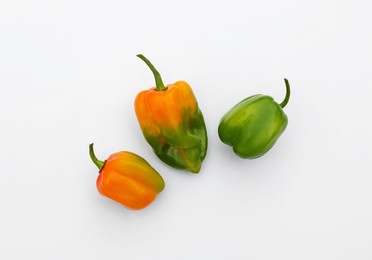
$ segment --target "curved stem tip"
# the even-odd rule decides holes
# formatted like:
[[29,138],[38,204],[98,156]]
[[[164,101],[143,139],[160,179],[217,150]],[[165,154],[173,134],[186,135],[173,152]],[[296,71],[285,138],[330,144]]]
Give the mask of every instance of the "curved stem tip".
[[286,95],[284,99],[280,105],[283,109],[287,104],[289,100],[290,96],[290,85],[288,79],[284,78],[285,83],[286,87]]
[[98,168],[100,170],[102,169],[105,163],[105,161],[102,161],[98,160],[94,153],[93,145],[95,144],[91,143],[89,146],[89,153],[91,158],[94,163]]
[[141,54],[137,54],[139,55],[135,55],[145,62],[152,72],[154,76],[156,84],[156,90],[158,91],[162,91],[166,90],[166,87],[165,87],[159,72],[156,69],[153,65],[146,57]]

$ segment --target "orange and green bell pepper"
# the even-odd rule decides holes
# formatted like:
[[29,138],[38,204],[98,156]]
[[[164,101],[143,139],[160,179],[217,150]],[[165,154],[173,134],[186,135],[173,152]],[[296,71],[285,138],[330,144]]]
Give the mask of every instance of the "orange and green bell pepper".
[[245,158],[256,158],[261,156],[270,150],[285,129],[288,123],[288,118],[282,109],[287,105],[290,95],[290,86],[288,80],[284,79],[286,87],[286,95],[283,101],[279,104],[270,96],[260,94],[251,96],[243,100],[230,109],[221,119],[218,129],[218,133],[221,140],[226,144],[233,147],[233,151],[239,156]]
[[94,153],[93,144],[90,144],[89,149],[90,157],[99,169],[99,175],[96,182],[98,191],[103,195],[110,198],[128,208],[136,210],[144,208],[150,204],[164,188],[165,184],[163,179],[157,171],[143,158],[131,152],[123,151],[112,154],[107,160],[103,161],[98,160]]
[[207,151],[207,132],[203,116],[191,87],[184,81],[180,81],[165,86],[159,73],[147,58],[140,54],[136,55],[145,62],[152,72],[155,78],[156,86],[143,91],[138,94],[135,100],[135,110],[140,127],[145,138],[152,148],[154,152],[162,161],[171,166],[178,169],[183,169],[195,173],[199,172]]

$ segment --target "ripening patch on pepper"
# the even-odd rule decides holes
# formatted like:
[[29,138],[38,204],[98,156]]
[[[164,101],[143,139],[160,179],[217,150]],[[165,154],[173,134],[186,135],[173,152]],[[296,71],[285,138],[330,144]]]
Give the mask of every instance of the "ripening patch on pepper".
[[233,147],[233,151],[240,157],[253,159],[261,156],[270,150],[284,131],[288,123],[288,119],[283,109],[288,103],[290,95],[290,86],[288,80],[284,79],[286,87],[286,95],[282,103],[278,104],[272,97],[265,95],[255,95],[248,97],[237,104],[228,111],[221,119],[218,129],[219,136],[222,142]]
[[155,78],[156,86],[140,92],[135,99],[135,111],[140,127],[145,138],[152,148],[154,152],[162,161],[171,166],[178,169],[184,169],[194,173],[199,172],[207,151],[207,133],[203,115],[199,108],[194,94],[188,83],[184,81],[179,81],[165,86],[159,73],[147,58],[140,54],[136,55],[145,62],[152,72]]
[[154,201],[157,196],[164,188],[165,184],[163,179],[157,171],[143,158],[131,152],[123,151],[112,154],[107,160],[103,161],[98,160],[94,153],[93,144],[90,144],[89,149],[90,157],[99,169],[99,175],[96,182],[98,192],[130,209],[137,210],[147,207],[150,203]]

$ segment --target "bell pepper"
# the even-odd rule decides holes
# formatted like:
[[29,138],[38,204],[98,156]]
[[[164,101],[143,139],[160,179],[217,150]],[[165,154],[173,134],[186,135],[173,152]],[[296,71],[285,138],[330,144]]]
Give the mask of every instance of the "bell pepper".
[[287,116],[282,109],[287,105],[290,95],[290,86],[288,80],[284,79],[286,87],[286,95],[284,99],[280,104],[276,103],[272,97],[259,94],[248,97],[237,104],[228,111],[221,119],[218,129],[219,136],[222,142],[233,147],[233,151],[239,156],[243,158],[256,158],[262,156],[271,149],[286,127],[288,122]]
[[112,154],[107,160],[103,161],[98,160],[94,153],[93,144],[90,144],[89,149],[90,157],[99,169],[99,175],[96,182],[97,190],[103,195],[110,198],[128,208],[136,210],[144,208],[150,204],[164,188],[165,184],[163,179],[157,171],[143,158],[131,152],[123,151]]
[[138,121],[143,134],[146,140],[151,146],[158,158],[170,166],[179,169],[183,169],[195,173],[199,172],[207,151],[207,135],[205,123],[202,113],[199,108],[193,92],[189,84],[184,81],[179,81],[165,86],[159,73],[147,58],[139,53],[138,57],[146,63],[152,72],[155,78],[156,86],[140,92],[135,99],[135,110]]

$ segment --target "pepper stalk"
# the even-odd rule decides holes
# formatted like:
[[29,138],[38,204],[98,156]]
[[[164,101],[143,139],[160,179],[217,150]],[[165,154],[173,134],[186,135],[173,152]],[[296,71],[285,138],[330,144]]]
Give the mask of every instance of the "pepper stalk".
[[167,89],[164,84],[161,77],[160,73],[158,72],[154,66],[144,55],[140,54],[138,54],[137,57],[138,57],[145,62],[152,72],[154,76],[156,84],[156,90],[159,91],[163,91]]
[[94,152],[93,145],[95,144],[91,143],[89,146],[89,153],[92,160],[94,164],[98,167],[98,168],[100,172],[103,167],[106,161],[104,161],[98,160]]

